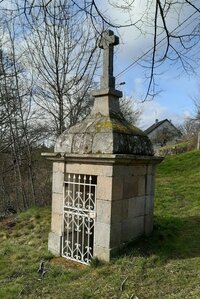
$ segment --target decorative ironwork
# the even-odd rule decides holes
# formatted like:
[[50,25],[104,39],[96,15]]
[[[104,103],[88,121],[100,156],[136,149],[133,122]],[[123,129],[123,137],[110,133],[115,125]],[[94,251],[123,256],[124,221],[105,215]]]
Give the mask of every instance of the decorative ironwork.
[[96,184],[96,176],[83,175],[71,174],[67,174],[67,181],[64,181],[64,194],[63,233],[63,238],[62,255],[67,258],[78,261],[87,265],[91,260],[93,256],[94,229],[95,217]]

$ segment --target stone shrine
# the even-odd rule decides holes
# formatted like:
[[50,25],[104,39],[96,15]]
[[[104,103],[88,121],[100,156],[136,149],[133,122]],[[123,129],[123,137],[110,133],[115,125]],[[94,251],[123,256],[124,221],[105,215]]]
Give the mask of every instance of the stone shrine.
[[106,30],[102,35],[99,45],[103,50],[103,75],[101,79],[100,89],[93,92],[94,100],[94,106],[89,116],[83,121],[70,128],[60,135],[56,142],[54,153],[42,154],[53,162],[52,213],[51,231],[49,235],[48,248],[53,254],[88,264],[94,256],[102,260],[109,261],[124,243],[143,235],[149,235],[153,228],[153,215],[155,171],[156,165],[161,162],[162,158],[153,156],[153,150],[151,142],[142,131],[126,121],[120,111],[119,102],[122,92],[115,89],[115,79],[113,75],[113,47],[119,43],[118,37],[110,30]]

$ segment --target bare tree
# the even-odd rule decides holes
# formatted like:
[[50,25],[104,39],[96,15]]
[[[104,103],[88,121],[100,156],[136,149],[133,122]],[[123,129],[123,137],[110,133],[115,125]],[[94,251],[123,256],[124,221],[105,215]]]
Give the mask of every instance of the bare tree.
[[[44,7],[40,8],[40,15],[31,13],[31,35],[24,31],[24,36],[27,43],[27,54],[32,70],[36,79],[35,84],[34,96],[36,104],[44,111],[47,122],[51,123],[52,131],[56,136],[60,135],[66,128],[74,124],[88,113],[90,105],[89,91],[93,84],[93,76],[97,66],[98,58],[97,48],[95,34],[90,28],[89,20],[83,16],[80,18],[76,16],[77,11],[69,1],[65,0],[53,1],[48,5],[48,10]],[[41,18],[43,21],[41,25]]]
[[[110,7],[121,12],[121,15],[125,15],[126,19],[122,18],[115,20],[112,19],[112,15],[106,12],[106,9],[98,1],[92,0],[87,1],[67,0],[68,4],[72,6],[75,12],[72,17],[82,16],[84,15],[86,19],[90,19],[90,23],[94,30],[101,35],[102,31],[107,27],[119,28],[132,26],[137,34],[149,34],[152,38],[152,46],[138,58],[127,66],[120,74],[125,72],[136,64],[140,63],[148,70],[147,75],[148,83],[146,96],[153,96],[157,93],[155,82],[156,73],[159,66],[167,60],[170,60],[172,64],[176,64],[187,73],[195,72],[199,60],[200,24],[199,18],[200,10],[200,5],[198,0],[153,0],[148,0],[142,1],[142,6],[141,13],[137,14],[135,12],[141,1],[139,0],[125,0],[109,1]],[[61,2],[53,0],[42,0],[38,1],[30,0],[17,1],[17,6],[18,12],[24,14],[29,25],[33,27],[33,16],[37,16],[41,23],[44,21],[47,15],[51,16],[51,8],[52,4],[61,5]],[[56,16],[62,20],[63,14]],[[46,13],[43,15],[43,10]]]
[[125,118],[127,122],[133,124],[131,125],[135,125],[137,124],[142,113],[142,111],[137,107],[136,103],[132,97],[125,96],[119,99],[121,100],[119,101],[120,105],[120,109],[123,116]]
[[30,136],[30,131],[33,131],[32,127],[34,113],[32,107],[32,91],[31,80],[27,78],[27,73],[20,62],[22,54],[16,49],[17,39],[16,41],[15,22],[5,24],[7,30],[2,37],[5,43],[1,43],[0,54],[0,108],[1,128],[0,151],[2,158],[1,172],[2,182],[1,189],[5,191],[7,188],[7,194],[13,194],[8,198],[12,198],[12,203],[17,210],[26,208],[32,204],[36,204],[36,197],[32,153],[32,148],[33,142]]
[[4,127],[6,138],[4,138],[4,142],[5,146],[1,149],[7,152],[10,152],[10,165],[8,168],[12,169],[14,174],[14,182],[11,183],[14,188],[16,196],[16,207],[20,210],[20,203],[22,198],[23,205],[25,209],[28,206],[26,193],[22,178],[21,164],[22,162],[21,141],[22,133],[21,120],[19,116],[20,110],[20,104],[19,99],[17,94],[18,92],[16,85],[17,85],[16,79],[18,75],[17,72],[18,72],[13,63],[8,57],[4,57],[2,50],[0,57],[1,75],[0,81],[1,85],[1,109],[5,116],[5,120]]
[[199,132],[200,132],[200,101],[198,96],[197,96],[193,98],[195,108],[192,116],[186,118],[181,127],[181,130],[183,134],[184,139],[194,141],[192,142],[196,145],[197,140]]

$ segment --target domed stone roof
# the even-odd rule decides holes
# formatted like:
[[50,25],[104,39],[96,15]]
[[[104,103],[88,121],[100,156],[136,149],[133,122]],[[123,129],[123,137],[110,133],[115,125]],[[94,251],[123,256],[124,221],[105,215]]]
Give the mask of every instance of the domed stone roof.
[[75,125],[61,134],[57,140],[55,147],[55,152],[64,152],[70,154],[123,154],[146,155],[153,155],[153,150],[152,145],[149,139],[146,134],[136,127],[126,122],[126,120],[120,115],[113,117],[101,115],[100,113],[94,117],[90,116],[80,123]]

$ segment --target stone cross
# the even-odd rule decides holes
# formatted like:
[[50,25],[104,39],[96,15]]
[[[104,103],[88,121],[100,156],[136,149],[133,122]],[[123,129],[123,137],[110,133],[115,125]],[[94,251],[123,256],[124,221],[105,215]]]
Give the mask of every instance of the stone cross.
[[119,38],[113,34],[115,33],[114,32],[110,30],[107,30],[103,32],[99,45],[100,48],[104,49],[103,56],[103,75],[101,78],[101,87],[102,89],[107,88],[111,88],[115,89],[115,77],[113,77],[113,50],[114,46],[119,44]]

